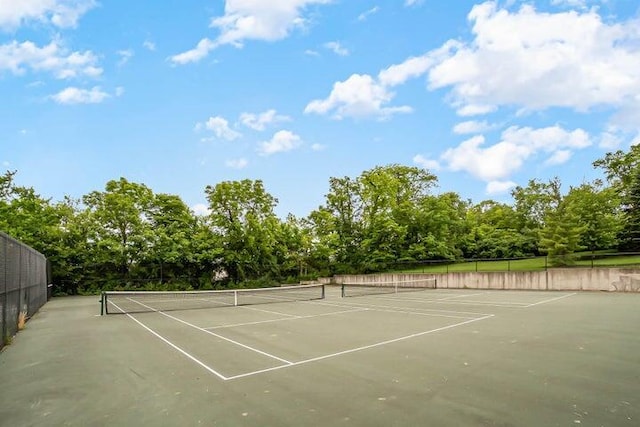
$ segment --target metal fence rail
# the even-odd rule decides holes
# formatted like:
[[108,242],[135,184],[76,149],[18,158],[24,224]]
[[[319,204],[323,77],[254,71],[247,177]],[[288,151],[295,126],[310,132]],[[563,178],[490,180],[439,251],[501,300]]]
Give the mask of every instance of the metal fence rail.
[[10,237],[4,233],[0,232],[0,330],[2,334],[0,341],[0,349],[4,346],[18,330],[18,321],[21,312],[28,318],[36,313],[47,300],[47,260],[42,254],[22,243]]

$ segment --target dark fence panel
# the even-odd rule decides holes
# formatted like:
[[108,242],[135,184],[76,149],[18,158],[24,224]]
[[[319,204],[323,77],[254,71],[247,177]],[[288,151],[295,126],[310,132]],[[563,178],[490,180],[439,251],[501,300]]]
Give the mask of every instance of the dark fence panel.
[[17,331],[20,313],[24,313],[27,318],[35,314],[47,300],[47,260],[43,255],[26,245],[10,237],[4,233],[0,232],[0,331],[2,335],[0,342],[1,349]]

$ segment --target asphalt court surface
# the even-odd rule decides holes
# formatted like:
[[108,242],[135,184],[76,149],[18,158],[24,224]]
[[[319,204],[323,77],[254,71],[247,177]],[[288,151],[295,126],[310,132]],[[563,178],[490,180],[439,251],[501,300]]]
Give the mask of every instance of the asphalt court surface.
[[132,321],[130,327],[142,327],[185,357],[185,361],[194,362],[225,381],[319,361],[351,353],[370,351],[376,348],[489,319],[502,310],[523,309],[572,297],[574,293],[509,292],[497,291],[427,290],[341,298],[338,289],[329,286],[325,300],[288,302],[208,309],[116,315],[120,321]]
[[0,355],[0,425],[356,425],[361,426],[416,425],[637,425],[640,415],[640,341],[636,332],[640,319],[640,294],[518,291],[452,290],[442,289],[342,298],[338,287],[328,287],[325,300],[192,310],[99,316],[98,297],[56,298],[45,305]]

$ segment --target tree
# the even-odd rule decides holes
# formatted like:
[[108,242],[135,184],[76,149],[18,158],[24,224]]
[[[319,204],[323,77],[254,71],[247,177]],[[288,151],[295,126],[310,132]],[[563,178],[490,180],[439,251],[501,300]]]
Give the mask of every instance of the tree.
[[474,258],[508,258],[523,257],[531,254],[534,250],[535,240],[526,237],[520,230],[521,219],[512,206],[490,200],[487,200],[471,207],[467,213],[467,219],[469,223],[470,231],[465,242],[465,255]]
[[608,152],[604,157],[593,162],[594,167],[603,169],[608,182],[613,188],[617,190],[620,196],[624,197],[634,180],[634,176],[640,166],[640,145],[632,145],[627,153],[621,150],[613,152]]
[[540,230],[545,226],[545,219],[549,212],[557,209],[562,199],[561,190],[561,184],[559,178],[555,178],[545,183],[534,179],[529,181],[527,187],[518,186],[511,192],[515,202],[515,210],[519,218],[518,230],[530,243],[530,247],[526,248],[528,252],[537,252],[539,246]]
[[43,199],[33,188],[14,185],[15,171],[8,171],[0,177],[0,229],[46,255],[50,255],[56,250],[61,235],[59,211],[51,204],[50,199]]
[[580,239],[580,246],[593,251],[600,249],[608,249],[616,246],[618,235],[622,227],[622,221],[619,208],[620,202],[616,191],[610,187],[605,188],[600,180],[593,183],[585,183],[577,187],[572,187],[565,197],[565,201],[572,209],[578,217],[583,229]]
[[620,234],[620,248],[625,250],[640,251],[640,166],[633,172],[627,188],[623,196],[622,210],[623,218],[623,227]]
[[580,244],[581,237],[586,228],[580,223],[580,219],[573,206],[565,200],[560,203],[556,210],[546,212],[544,225],[540,232],[540,249],[547,253],[550,262],[552,266],[571,265],[574,261],[572,255],[575,252],[583,248]]
[[112,180],[107,183],[103,192],[94,191],[84,196],[83,201],[88,210],[87,215],[91,215],[96,224],[95,235],[89,237],[93,244],[94,263],[107,266],[113,262],[118,267],[120,279],[125,280],[129,278],[130,268],[133,264],[142,261],[150,245],[151,225],[149,219],[149,209],[154,197],[153,192],[145,185],[130,182],[124,178],[117,180]]
[[222,243],[221,266],[232,281],[236,282],[268,276],[273,276],[277,269],[274,247],[276,243],[276,229],[279,221],[273,211],[277,203],[276,199],[265,190],[261,180],[246,180],[239,181],[226,181],[213,186],[207,186],[205,190],[210,205],[211,213],[209,217],[210,224]]
[[616,194],[621,203],[622,219],[622,227],[618,237],[620,250],[640,250],[640,217],[638,199],[640,192],[640,181],[640,146],[632,145],[627,153],[621,150],[607,153],[604,158],[596,160],[593,165],[604,170],[607,179],[611,187]]
[[154,272],[154,276],[159,277],[161,283],[166,279],[179,277],[194,257],[191,248],[190,240],[195,233],[196,221],[189,208],[178,196],[165,194],[156,194],[150,202],[148,209],[149,223],[150,227],[146,230],[149,234],[148,240],[150,245],[144,256]]

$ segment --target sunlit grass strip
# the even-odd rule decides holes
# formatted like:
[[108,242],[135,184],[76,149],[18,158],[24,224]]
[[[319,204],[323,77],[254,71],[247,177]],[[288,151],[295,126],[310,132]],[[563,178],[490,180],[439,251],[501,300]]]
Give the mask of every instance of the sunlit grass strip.
[[[548,268],[552,268],[548,263],[545,256],[527,259],[509,260],[481,261],[468,261],[450,264],[445,264],[427,265],[410,269],[394,270],[394,272],[403,273],[437,273],[460,272],[493,272],[516,271],[540,271]],[[596,267],[629,266],[640,265],[640,255],[634,255],[632,256],[608,257],[592,260],[586,259],[575,261],[574,266],[583,267]]]

